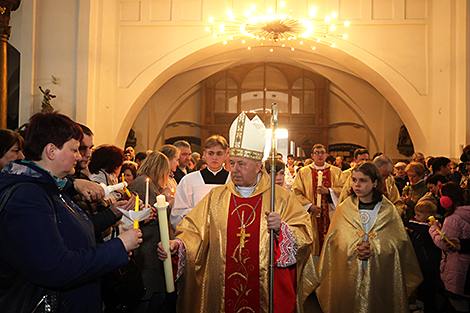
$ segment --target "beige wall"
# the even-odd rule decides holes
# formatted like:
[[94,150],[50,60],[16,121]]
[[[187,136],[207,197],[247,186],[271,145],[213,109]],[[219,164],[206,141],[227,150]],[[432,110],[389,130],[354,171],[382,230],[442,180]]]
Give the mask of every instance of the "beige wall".
[[[351,120],[363,126],[366,133],[359,135],[371,150],[378,149],[393,155],[397,137],[397,128],[401,121],[407,126],[416,148],[426,154],[440,154],[457,157],[461,146],[466,144],[468,131],[466,97],[467,75],[466,66],[468,35],[466,31],[467,9],[465,0],[446,1],[438,0],[305,0],[289,1],[295,15],[306,11],[315,2],[320,16],[337,10],[340,18],[351,20],[347,40],[336,40],[336,49],[319,45],[314,52],[306,45],[296,45],[296,52],[278,51],[271,53],[261,46],[249,52],[238,43],[222,44],[223,38],[214,39],[204,30],[209,16],[222,13],[230,6],[235,12],[242,12],[249,3],[255,3],[261,12],[275,1],[160,0],[80,0],[33,0],[22,2],[20,10],[12,14],[12,43],[22,53],[21,92],[21,120],[25,121],[39,105],[41,97],[37,84],[50,89],[58,96],[53,103],[55,107],[94,128],[97,144],[107,142],[122,146],[130,128],[137,124],[137,132],[148,149],[161,144],[162,130],[180,114],[179,110],[186,106],[189,120],[198,118],[188,110],[197,106],[198,83],[204,78],[218,71],[237,64],[256,62],[282,62],[313,70],[328,78],[337,89],[331,102],[351,107]],[[59,78],[59,85],[51,84],[51,74]],[[144,120],[152,127],[141,130]]]

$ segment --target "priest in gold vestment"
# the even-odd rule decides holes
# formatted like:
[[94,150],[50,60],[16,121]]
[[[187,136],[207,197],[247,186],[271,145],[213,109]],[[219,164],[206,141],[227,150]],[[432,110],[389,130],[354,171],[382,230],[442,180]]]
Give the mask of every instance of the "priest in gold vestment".
[[[317,144],[312,147],[312,153],[313,163],[300,169],[294,181],[293,191],[296,198],[310,214],[312,223],[313,230],[316,236],[314,244],[314,253],[317,257],[319,255],[330,224],[330,220],[336,207],[338,198],[341,192],[343,183],[342,170],[325,162],[327,156],[326,147],[320,144]],[[321,207],[317,206],[317,197],[321,197]],[[321,184],[318,183],[320,173],[322,173]]]
[[[319,269],[320,287],[315,291],[324,313],[341,313],[345,312],[370,313],[382,312],[399,313],[409,313],[408,297],[418,287],[422,280],[420,268],[413,247],[405,230],[401,219],[395,207],[382,193],[384,187],[381,175],[377,167],[370,162],[365,162],[358,165],[352,172],[354,193],[339,205],[332,220],[319,261]],[[374,187],[373,196],[366,199],[363,184],[371,184],[371,178],[359,171],[370,174],[374,170]]]
[[[291,193],[281,187],[276,186],[275,212],[270,212],[270,180],[261,163],[264,141],[258,129],[262,123],[256,116],[251,122],[243,112],[233,124],[230,133],[231,146],[230,150],[231,180],[225,185],[212,189],[180,223],[176,229],[175,240],[169,243],[179,290],[177,312],[268,312],[269,260],[269,229],[275,230],[274,312],[302,312],[304,302],[318,284],[311,248],[314,237],[312,233],[309,216]],[[166,258],[166,253],[159,247],[160,259]]]

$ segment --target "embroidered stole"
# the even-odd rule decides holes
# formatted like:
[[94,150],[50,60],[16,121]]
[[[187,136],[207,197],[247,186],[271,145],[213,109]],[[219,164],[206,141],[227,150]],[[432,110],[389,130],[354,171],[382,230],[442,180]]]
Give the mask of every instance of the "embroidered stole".
[[324,239],[327,234],[330,223],[328,198],[326,194],[322,195],[317,194],[318,178],[318,171],[323,171],[322,185],[327,188],[331,188],[331,175],[330,168],[319,170],[312,168],[313,198],[313,204],[317,204],[317,196],[321,196],[321,204],[322,212],[320,217],[315,217],[317,221],[317,228],[319,240],[320,248],[320,252],[323,245]]
[[[225,312],[260,312],[259,301],[260,297],[259,274],[259,237],[260,227],[262,200],[262,193],[260,195],[250,198],[231,197],[227,229],[226,263],[225,278]],[[246,225],[243,233],[240,218]]]

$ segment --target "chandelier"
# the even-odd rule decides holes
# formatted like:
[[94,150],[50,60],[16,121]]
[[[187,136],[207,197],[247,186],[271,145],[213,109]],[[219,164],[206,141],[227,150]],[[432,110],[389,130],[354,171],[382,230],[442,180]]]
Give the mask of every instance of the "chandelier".
[[[249,10],[245,10],[244,15],[237,15],[231,9],[226,10],[227,20],[217,20],[212,17],[208,20],[212,26],[206,27],[206,31],[211,31],[214,38],[222,36],[227,39],[222,42],[227,45],[232,40],[241,39],[242,44],[247,44],[248,51],[252,49],[252,45],[248,45],[246,40],[251,38],[257,44],[262,46],[266,44],[271,45],[270,53],[274,51],[273,47],[276,46],[284,47],[289,46],[290,50],[295,50],[288,41],[298,41],[300,45],[304,45],[304,40],[315,43],[320,43],[335,47],[335,44],[329,40],[334,37],[344,39],[348,38],[346,34],[337,34],[338,28],[351,25],[348,21],[338,24],[338,14],[334,13],[325,17],[316,17],[316,6],[310,9],[308,17],[294,17],[291,10],[286,14],[282,12],[286,2],[282,1],[279,4],[279,13],[275,14],[273,8],[268,8],[266,16],[257,11],[255,5],[251,4]],[[315,50],[315,46],[311,44],[311,49]]]

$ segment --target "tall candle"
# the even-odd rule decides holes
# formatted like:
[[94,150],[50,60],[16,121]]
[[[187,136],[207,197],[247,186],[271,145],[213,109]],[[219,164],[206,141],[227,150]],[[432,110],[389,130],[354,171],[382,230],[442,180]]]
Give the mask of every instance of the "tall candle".
[[[323,174],[322,171],[318,171],[317,179],[318,181],[317,187],[323,186],[322,185]],[[320,207],[321,207],[321,194],[318,193],[316,194],[317,198],[317,206]]]
[[146,186],[145,201],[145,208],[149,207],[148,206],[149,200],[149,184],[150,178],[147,177],[146,182]]
[[161,241],[163,248],[168,255],[168,258],[163,262],[164,268],[166,287],[167,292],[170,293],[174,291],[174,287],[173,274],[169,241],[169,236],[168,223],[166,209],[166,203],[164,194],[157,196],[157,203],[155,204],[158,214],[159,225],[160,231],[160,235]]
[[[135,211],[138,212],[139,210],[139,197],[137,194],[136,198],[135,207]],[[133,228],[136,229],[140,228],[139,227],[139,222],[138,220],[134,220],[134,224]]]

